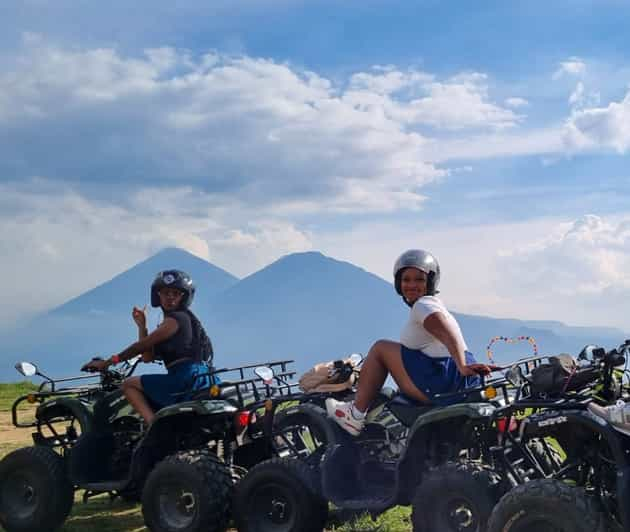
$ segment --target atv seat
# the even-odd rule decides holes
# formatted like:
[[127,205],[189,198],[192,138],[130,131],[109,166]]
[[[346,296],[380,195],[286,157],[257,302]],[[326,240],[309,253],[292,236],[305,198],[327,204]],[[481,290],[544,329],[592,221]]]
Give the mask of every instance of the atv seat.
[[427,412],[436,406],[434,405],[428,405],[418,402],[399,393],[393,396],[391,400],[387,404],[388,407],[397,419],[406,426],[411,426],[419,416]]

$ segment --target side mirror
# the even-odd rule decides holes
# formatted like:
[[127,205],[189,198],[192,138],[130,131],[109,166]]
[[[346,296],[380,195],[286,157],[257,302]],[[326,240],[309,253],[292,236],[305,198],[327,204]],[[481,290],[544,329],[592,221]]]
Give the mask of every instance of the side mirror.
[[355,367],[359,365],[363,360],[363,355],[358,353],[354,353],[350,355],[349,360],[352,366]]
[[516,387],[520,387],[524,384],[525,380],[522,369],[517,365],[511,367],[506,371],[505,376],[506,380],[511,384]]
[[259,366],[254,369],[254,373],[263,380],[263,383],[270,386],[273,382],[274,373],[272,369],[266,366]]
[[36,366],[29,362],[19,362],[15,364],[15,369],[25,377],[31,377],[37,374],[38,370]]

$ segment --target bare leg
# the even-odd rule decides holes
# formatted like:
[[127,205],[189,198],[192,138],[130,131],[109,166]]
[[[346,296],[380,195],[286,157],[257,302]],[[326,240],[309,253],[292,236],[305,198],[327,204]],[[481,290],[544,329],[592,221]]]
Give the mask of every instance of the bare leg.
[[142,417],[149,426],[153,422],[155,415],[152,409],[149,405],[143,391],[140,376],[126,378],[121,387],[121,388],[126,398],[131,405]]
[[400,344],[389,340],[378,340],[370,349],[366,359],[362,366],[357,392],[354,402],[356,409],[362,412],[366,411],[385,381],[389,372],[401,391],[409,397],[421,402],[429,402],[428,397],[420,390],[415,385],[405,370],[402,360]]

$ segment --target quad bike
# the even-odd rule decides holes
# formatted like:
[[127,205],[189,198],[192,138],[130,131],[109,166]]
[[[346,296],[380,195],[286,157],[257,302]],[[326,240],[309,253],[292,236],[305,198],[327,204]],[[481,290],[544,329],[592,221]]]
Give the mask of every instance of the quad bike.
[[[497,442],[493,413],[508,400],[507,381],[502,377],[454,394],[460,402],[449,406],[420,406],[397,394],[381,395],[372,415],[395,418],[397,434],[392,433],[387,425],[370,421],[358,437],[351,437],[329,419],[323,409],[303,394],[294,398],[302,403],[281,411],[284,426],[278,431],[278,423],[270,422],[272,444],[278,446],[275,458],[261,463],[250,470],[235,488],[234,519],[240,532],[314,532],[323,530],[329,501],[342,510],[366,510],[375,516],[396,505],[412,505],[413,531],[482,530],[494,505],[502,493],[503,485],[498,475],[483,463],[490,463],[491,449]],[[308,434],[318,439],[307,452],[287,435],[300,426],[309,428]],[[437,507],[440,520],[432,519]],[[450,399],[446,393],[440,399]]]
[[[241,530],[256,532],[279,530],[320,530],[323,517],[316,519],[296,509],[297,493],[295,485],[301,485],[303,493],[310,493],[313,508],[327,508],[320,501],[329,501],[339,508],[368,510],[374,515],[398,504],[411,505],[413,531],[482,531],[498,498],[512,487],[536,479],[553,478],[565,465],[563,455],[550,443],[548,431],[520,433],[528,425],[518,421],[516,414],[524,415],[526,409],[540,410],[558,402],[558,398],[542,392],[536,398],[523,393],[533,387],[514,381],[521,365],[536,374],[545,376],[555,357],[530,357],[509,368],[505,376],[458,394],[459,403],[444,407],[418,406],[399,395],[381,396],[378,408],[392,416],[403,426],[402,437],[396,438],[380,423],[369,423],[357,438],[350,437],[327,418],[323,411],[305,397],[301,405],[286,409],[287,417],[299,418],[291,427],[308,426],[310,434],[315,435],[320,445],[310,445],[310,453],[295,445],[287,456],[301,458],[305,465],[297,466],[289,458],[260,464],[249,472],[236,489],[235,516]],[[575,402],[592,400],[595,395],[609,401],[621,392],[612,372],[620,361],[614,356],[601,358],[601,352],[598,359],[583,365],[571,375],[571,384],[562,388],[565,399]],[[284,418],[287,427],[292,425]]]
[[[243,379],[246,366],[211,371],[211,375],[238,372],[240,378],[189,393],[185,400],[159,410],[148,430],[130,408],[118,385],[136,369],[137,361],[121,372],[110,370],[101,373],[99,385],[60,389],[56,385],[64,380],[47,379],[47,388],[17,399],[12,408],[15,426],[36,428],[33,446],[16,450],[0,461],[0,523],[7,532],[43,532],[55,530],[64,522],[72,507],[75,489],[85,490],[83,499],[103,492],[142,501],[144,520],[151,531],[165,532],[223,531],[228,525],[234,479],[242,475],[245,468],[270,457],[267,446],[243,437],[249,415],[245,406],[250,396],[261,398],[260,379]],[[19,422],[17,406],[23,401],[40,402],[34,423]],[[65,431],[43,437],[41,427],[54,421],[66,422]],[[19,366],[28,374],[40,374],[35,366],[23,364]],[[279,365],[284,375],[288,361],[268,363],[272,367]]]
[[[521,411],[528,414],[518,420],[518,430],[504,433],[505,440],[518,447],[534,438],[545,441],[553,441],[561,450],[563,458],[558,467],[528,482],[515,471],[509,473],[516,486],[503,496],[493,511],[489,524],[489,532],[526,532],[532,530],[570,532],[630,531],[630,511],[628,504],[630,493],[630,434],[600,416],[601,410],[597,405],[605,405],[615,400],[628,400],[628,395],[618,369],[626,363],[630,348],[630,340],[608,352],[601,348],[586,348],[578,358],[580,366],[561,388],[540,390],[531,376],[517,369],[510,377],[518,386],[519,397],[503,409],[503,414],[509,417]],[[523,468],[538,468],[540,464],[523,452],[524,460],[529,464]]]

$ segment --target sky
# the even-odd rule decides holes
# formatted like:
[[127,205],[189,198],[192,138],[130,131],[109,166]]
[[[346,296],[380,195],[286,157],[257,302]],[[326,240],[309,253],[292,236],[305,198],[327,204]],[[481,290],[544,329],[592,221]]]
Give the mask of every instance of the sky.
[[433,251],[442,266],[441,296],[454,311],[500,317],[558,320],[572,325],[613,326],[630,332],[630,67],[629,4],[620,0],[508,1],[291,0],[163,1],[5,0],[0,6],[0,275],[4,280],[0,328],[10,328],[103,282],[167,246],[179,246],[242,278],[288,253],[313,250],[353,263],[390,281],[395,257],[410,247]]

